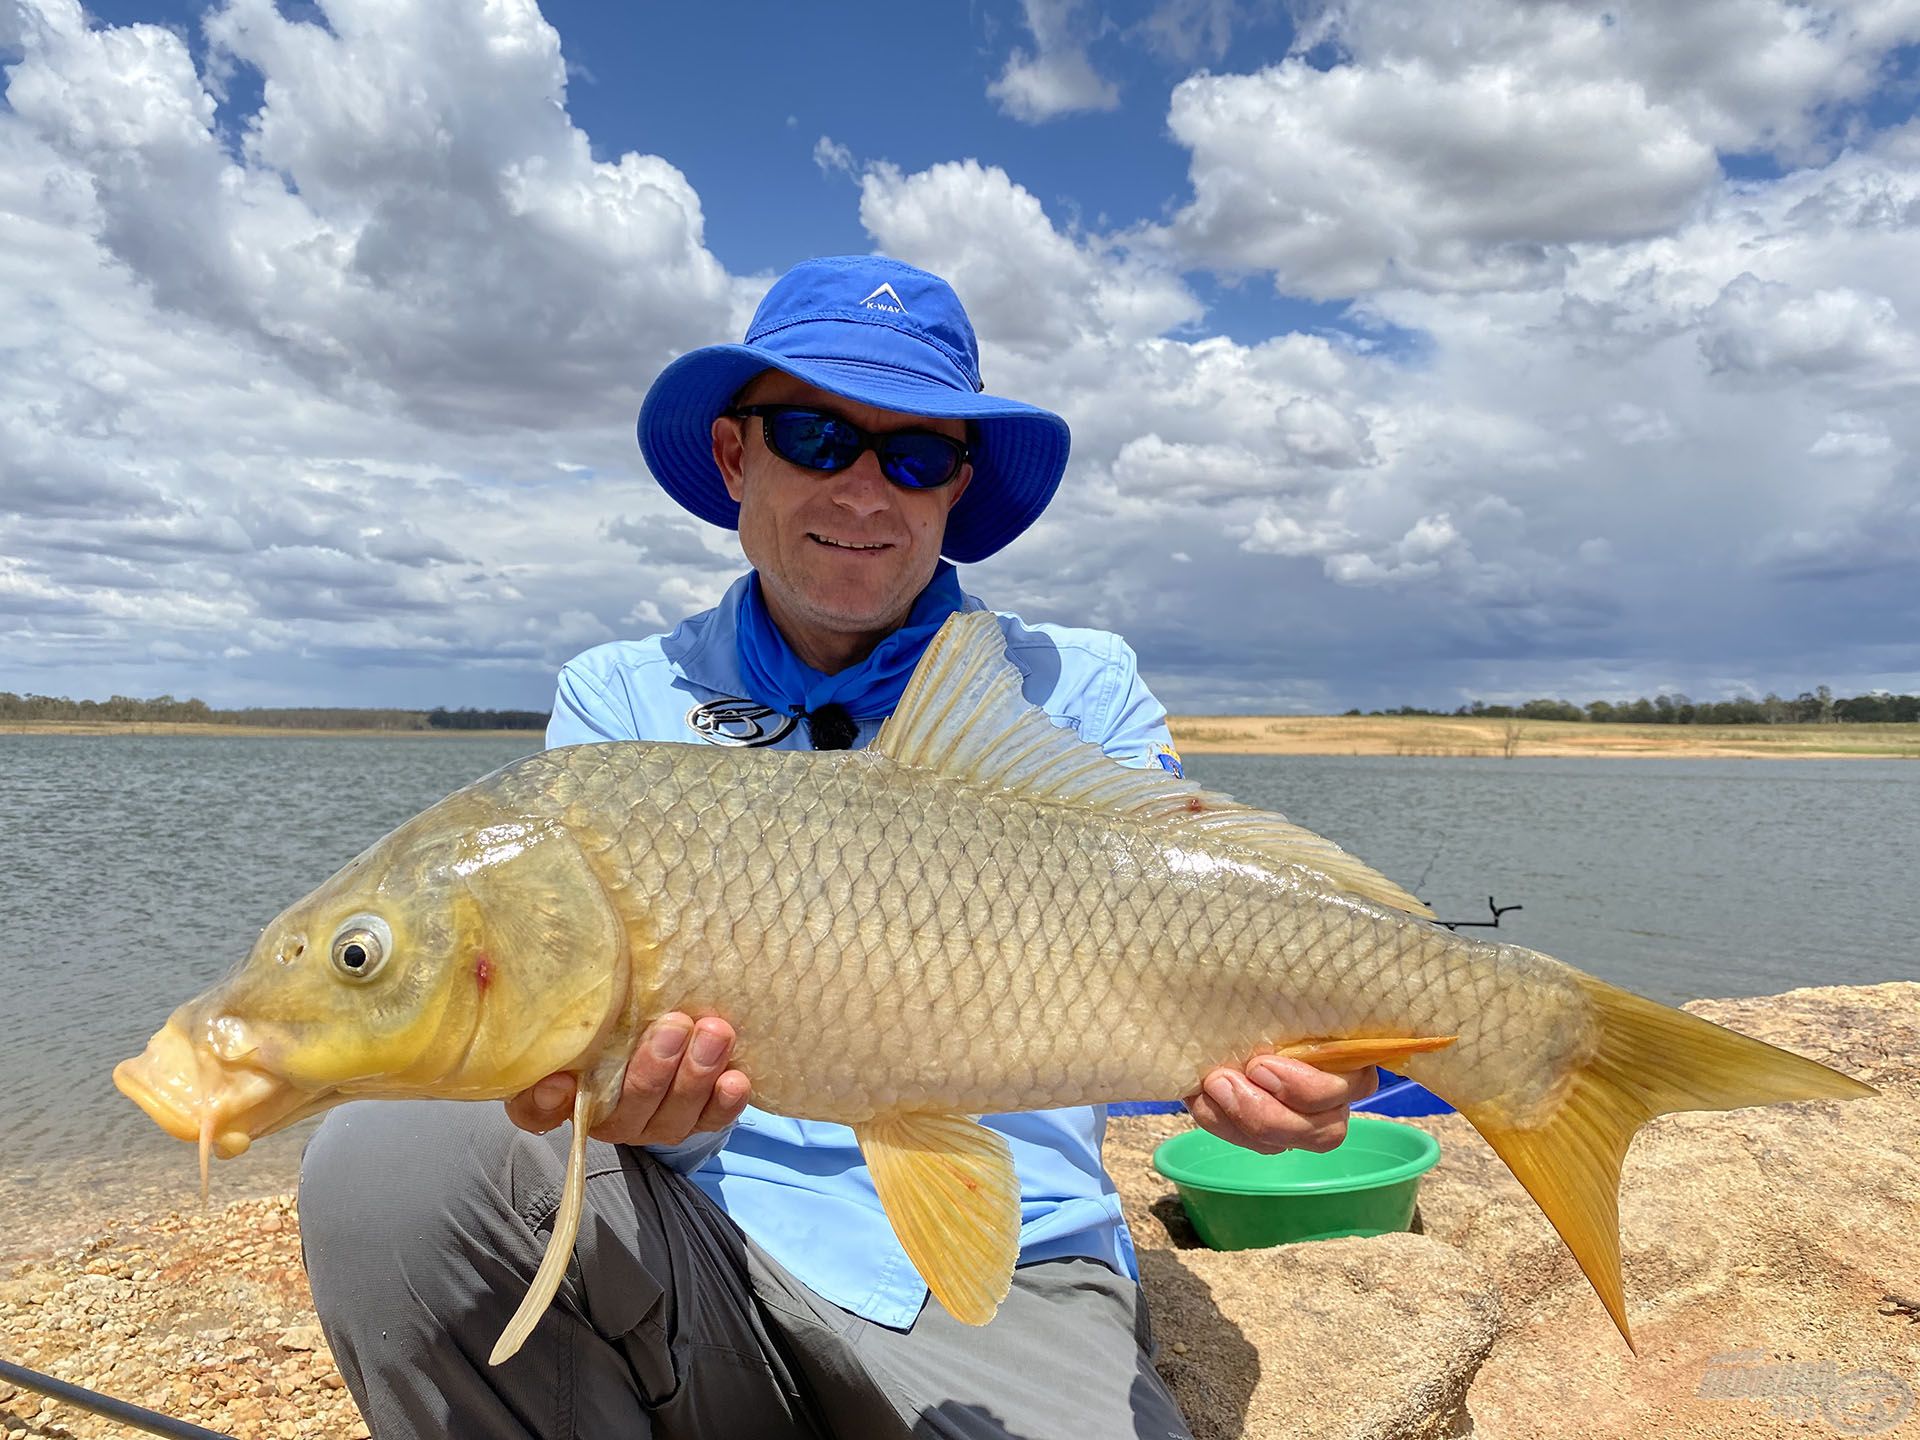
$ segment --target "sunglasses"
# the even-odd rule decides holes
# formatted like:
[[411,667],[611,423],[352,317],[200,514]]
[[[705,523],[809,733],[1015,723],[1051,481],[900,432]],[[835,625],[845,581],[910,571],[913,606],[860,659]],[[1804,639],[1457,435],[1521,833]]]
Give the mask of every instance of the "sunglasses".
[[824,473],[838,472],[851,466],[870,448],[875,454],[884,477],[897,486],[915,490],[935,489],[951,482],[971,457],[971,446],[946,435],[920,428],[873,434],[834,414],[802,406],[766,404],[738,407],[725,413],[734,418],[756,416],[762,419],[764,440],[773,453],[796,466]]

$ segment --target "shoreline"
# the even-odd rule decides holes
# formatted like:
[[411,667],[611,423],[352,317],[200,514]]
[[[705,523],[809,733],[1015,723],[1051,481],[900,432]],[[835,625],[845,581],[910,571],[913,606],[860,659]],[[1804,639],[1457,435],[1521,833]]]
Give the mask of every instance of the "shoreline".
[[1271,755],[1671,759],[1920,759],[1920,724],[1717,726],[1606,723],[1443,716],[1173,716],[1169,722],[1178,749],[1185,755],[1236,754]]
[[501,739],[522,736],[542,740],[543,731],[507,729],[407,729],[368,727],[290,727],[196,722],[0,721],[0,735],[58,735],[72,737],[117,736],[129,735],[226,738],[256,738],[260,737],[377,739],[382,738],[458,738]]
[[[1920,724],[1788,724],[1769,726],[1707,726],[1576,722],[1449,716],[1248,716],[1172,716],[1169,721],[1177,748],[1186,755],[1228,754],[1302,756],[1497,758],[1744,759],[1920,759]],[[534,749],[544,742],[540,731],[286,727],[188,722],[126,722],[0,721],[0,735],[121,736],[184,736],[200,738],[486,739],[525,738]]]

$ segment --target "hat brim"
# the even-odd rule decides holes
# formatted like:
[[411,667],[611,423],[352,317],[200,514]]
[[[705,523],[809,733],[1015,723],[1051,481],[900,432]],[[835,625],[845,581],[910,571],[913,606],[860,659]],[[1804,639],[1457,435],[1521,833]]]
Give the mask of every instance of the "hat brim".
[[1049,503],[1065,471],[1070,445],[1068,425],[1059,415],[1022,402],[938,385],[917,376],[871,364],[797,359],[756,346],[728,344],[694,350],[670,363],[651,386],[637,419],[637,433],[642,454],[660,486],[686,510],[716,525],[737,530],[740,508],[728,493],[712,454],[711,424],[743,386],[759,372],[774,368],[827,392],[877,408],[928,417],[966,419],[976,424],[972,480],[948,517],[942,553],[957,563],[974,563],[996,553],[1031,525]]

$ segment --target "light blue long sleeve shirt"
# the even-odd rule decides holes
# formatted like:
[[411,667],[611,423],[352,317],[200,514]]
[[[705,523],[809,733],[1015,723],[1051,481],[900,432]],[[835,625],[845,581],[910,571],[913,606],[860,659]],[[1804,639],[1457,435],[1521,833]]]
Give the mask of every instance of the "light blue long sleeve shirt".
[[[750,1106],[728,1132],[653,1150],[659,1160],[685,1172],[773,1257],[822,1297],[877,1323],[906,1329],[926,1302],[927,1291],[887,1222],[850,1128],[774,1115]],[[691,617],[667,635],[601,645],[563,667],[546,739],[550,746],[625,740],[704,742],[691,713],[706,703],[745,697],[737,659],[734,623],[746,582],[743,576],[714,609]],[[986,1116],[983,1122],[1007,1137],[1022,1191],[1021,1263],[1072,1256],[1092,1257],[1137,1280],[1133,1246],[1101,1154],[1107,1115],[1103,1105]],[[1027,699],[1123,763],[1178,768],[1163,708],[1140,680],[1135,655],[1119,637],[1100,631],[1028,624],[1004,613],[999,619]],[[804,723],[770,743],[781,749],[809,748]],[[860,722],[854,747],[863,747],[879,732],[880,720]],[[969,595],[966,610],[986,608]]]

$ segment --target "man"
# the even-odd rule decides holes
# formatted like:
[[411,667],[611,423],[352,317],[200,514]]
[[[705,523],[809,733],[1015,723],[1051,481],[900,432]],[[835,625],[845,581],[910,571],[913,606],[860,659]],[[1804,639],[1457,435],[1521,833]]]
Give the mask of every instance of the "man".
[[[640,1039],[618,1107],[592,1132],[586,1215],[568,1281],[518,1357],[494,1369],[483,1360],[537,1264],[557,1203],[573,1081],[554,1075],[508,1103],[509,1126],[491,1107],[387,1103],[343,1107],[315,1136],[302,1169],[301,1228],[321,1322],[375,1437],[927,1435],[978,1437],[1186,1436],[1186,1427],[1154,1368],[1131,1242],[1100,1158],[1105,1112],[1094,1107],[987,1118],[1009,1140],[1023,1192],[1022,1252],[1012,1291],[989,1326],[966,1328],[931,1301],[881,1211],[850,1131],[753,1110],[750,1077],[726,1065],[734,1034],[721,1017],[668,1014]],[[740,346],[712,346],[679,358],[655,381],[639,416],[641,450],[663,488],[696,516],[736,530],[753,572],[671,634],[595,648],[563,669],[547,741],[554,745],[637,739],[829,749],[867,743],[896,703],[919,655],[948,614],[977,608],[948,562],[986,559],[1037,519],[1063,476],[1069,441],[1059,416],[982,392],[971,323],[944,280],[882,257],[848,257],[803,263],[773,286]],[[1124,763],[1177,765],[1161,708],[1117,637],[999,617],[1028,698]],[[1374,1075],[1336,1076],[1267,1056],[1213,1073],[1187,1103],[1205,1128],[1253,1149],[1332,1148]]]

